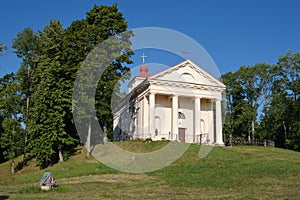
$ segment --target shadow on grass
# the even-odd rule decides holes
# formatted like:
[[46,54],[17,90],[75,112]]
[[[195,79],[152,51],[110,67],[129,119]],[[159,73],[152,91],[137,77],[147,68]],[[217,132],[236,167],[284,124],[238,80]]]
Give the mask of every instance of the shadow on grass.
[[4,200],[9,198],[9,196],[5,195],[0,195],[0,200]]
[[19,162],[18,163],[15,168],[15,171],[19,171],[23,169],[24,167],[28,166],[28,162],[32,160],[34,158],[32,156],[28,156],[26,159]]

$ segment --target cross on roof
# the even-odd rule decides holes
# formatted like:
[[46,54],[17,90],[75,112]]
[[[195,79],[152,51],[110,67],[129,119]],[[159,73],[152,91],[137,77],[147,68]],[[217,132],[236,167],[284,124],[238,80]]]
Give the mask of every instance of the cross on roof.
[[142,56],[141,56],[143,64],[145,63],[145,58],[146,58],[148,57],[144,55],[144,52]]

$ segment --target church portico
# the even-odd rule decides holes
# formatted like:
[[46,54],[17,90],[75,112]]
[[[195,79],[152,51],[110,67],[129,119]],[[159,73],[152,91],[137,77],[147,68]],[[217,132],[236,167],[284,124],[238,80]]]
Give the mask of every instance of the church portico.
[[[178,77],[178,70],[172,79],[172,71],[164,71],[153,76],[149,76],[144,72],[148,77],[138,77],[131,82],[136,86],[129,85],[131,102],[127,106],[125,101],[120,103],[121,109],[117,109],[114,113],[114,126],[115,130],[122,129],[119,124],[132,124],[124,121],[131,119],[135,127],[126,129],[131,131],[121,130],[116,134],[125,133],[137,139],[168,140],[192,143],[215,144],[223,145],[221,110],[221,91],[225,89],[225,86],[216,80],[212,79],[220,86],[197,83],[198,78],[192,67],[187,65],[194,65],[190,60],[179,64],[181,72]],[[124,116],[124,111],[131,110],[124,107],[134,104],[134,115],[128,111],[127,116]],[[143,66],[143,71],[147,68]],[[184,80],[180,79],[180,77],[184,77]],[[187,69],[183,70],[184,66]]]
[[[202,98],[198,96],[196,97],[186,96],[178,94],[164,94],[156,92],[151,92],[151,89],[148,94],[147,94],[138,102],[140,107],[144,107],[143,115],[137,120],[136,126],[139,131],[135,134],[135,138],[145,139],[150,138],[153,140],[161,140],[184,141],[190,143],[194,143],[211,144],[216,141],[214,134],[214,130],[213,107],[214,99]],[[181,132],[181,140],[179,136],[179,129]],[[146,123],[138,123],[142,121],[146,121]]]

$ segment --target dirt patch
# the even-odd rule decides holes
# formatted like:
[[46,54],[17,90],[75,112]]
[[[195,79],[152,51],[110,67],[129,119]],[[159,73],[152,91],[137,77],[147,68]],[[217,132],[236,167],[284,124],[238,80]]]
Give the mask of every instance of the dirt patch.
[[129,183],[133,182],[142,181],[152,180],[156,179],[155,177],[146,175],[147,174],[104,174],[102,175],[93,175],[76,177],[60,179],[57,180],[59,184],[76,184],[80,183],[97,182],[101,182],[112,183],[116,182],[121,183]]

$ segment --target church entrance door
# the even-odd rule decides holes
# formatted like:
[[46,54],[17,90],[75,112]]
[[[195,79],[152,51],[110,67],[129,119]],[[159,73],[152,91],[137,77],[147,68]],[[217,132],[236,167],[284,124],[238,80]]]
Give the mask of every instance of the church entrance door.
[[179,140],[179,141],[184,142],[185,142],[185,133],[186,129],[184,128],[178,128]]

